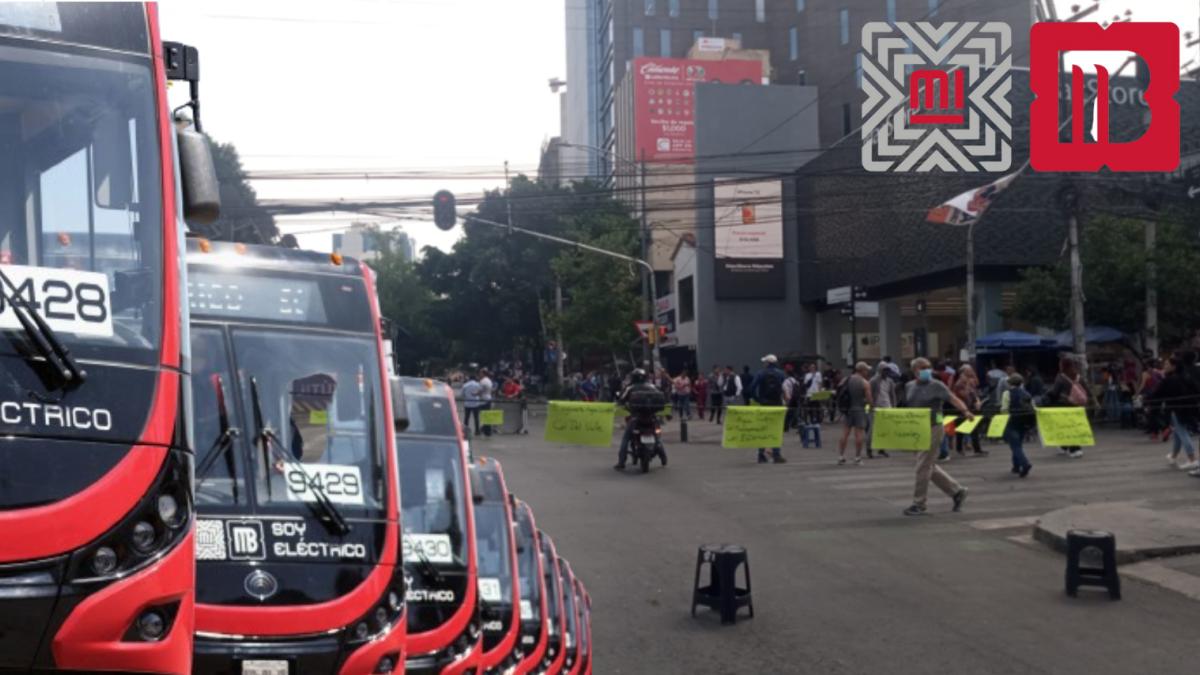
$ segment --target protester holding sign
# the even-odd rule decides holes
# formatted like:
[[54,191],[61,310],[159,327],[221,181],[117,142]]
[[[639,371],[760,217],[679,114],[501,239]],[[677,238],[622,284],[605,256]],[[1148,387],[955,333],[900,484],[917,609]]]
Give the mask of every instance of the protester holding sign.
[[[786,374],[778,365],[777,357],[773,354],[768,354],[761,359],[765,366],[764,370],[754,377],[749,388],[752,400],[762,406],[783,407],[783,385],[786,379]],[[786,459],[781,454],[781,447],[772,447],[772,461],[777,464],[785,463]],[[766,447],[758,447],[758,463],[767,463]],[[780,419],[781,437],[784,420]]]
[[[1053,384],[1043,397],[1042,407],[1081,407],[1087,405],[1088,399],[1086,391],[1079,381],[1079,372],[1075,361],[1069,357],[1064,357],[1060,361],[1058,374]],[[1080,446],[1072,445],[1060,447],[1060,453],[1068,455],[1072,458],[1081,458],[1083,454]]]
[[931,481],[953,500],[953,511],[960,511],[967,495],[967,489],[959,484],[935,462],[936,455],[944,437],[944,429],[941,423],[941,412],[944,404],[948,403],[961,412],[968,421],[974,419],[974,413],[941,382],[934,379],[932,367],[928,359],[921,357],[913,360],[911,366],[917,377],[906,386],[906,407],[929,409],[930,443],[927,449],[918,453],[916,464],[916,475],[913,504],[904,511],[905,515],[912,516],[923,515],[926,511],[928,485]]
[[[1012,454],[1012,472],[1025,479],[1032,467],[1023,450],[1023,444],[1026,432],[1035,425],[1034,413],[1031,396],[1024,387],[1024,380],[1021,375],[1014,373],[1008,377],[1006,390],[1002,393],[1001,410],[1006,417],[1007,423],[1002,432],[1003,439],[1009,444]],[[992,419],[992,426],[1001,422],[998,417]]]

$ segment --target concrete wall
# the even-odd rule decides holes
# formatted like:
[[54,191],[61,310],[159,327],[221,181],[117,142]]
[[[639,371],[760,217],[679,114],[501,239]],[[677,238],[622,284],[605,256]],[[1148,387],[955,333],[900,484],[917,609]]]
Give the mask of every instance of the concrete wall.
[[[814,347],[813,313],[800,305],[797,248],[795,190],[790,173],[810,159],[812,149],[818,146],[816,91],[814,87],[754,86],[704,84],[696,86],[696,173],[698,186],[696,213],[696,281],[698,364],[705,371],[715,363],[757,367],[763,354],[811,353]],[[716,300],[715,288],[713,178],[718,177],[762,177],[764,172],[781,172],[785,285],[785,298],[766,300]]]
[[699,321],[699,302],[693,301],[693,320],[684,323],[681,319],[684,314],[684,310],[681,304],[683,298],[678,291],[680,281],[692,276],[694,289],[696,266],[696,251],[694,247],[684,244],[679,249],[674,259],[674,275],[672,280],[674,300],[674,307],[676,314],[676,329],[675,336],[678,341],[677,345],[695,347],[697,343],[697,328]]

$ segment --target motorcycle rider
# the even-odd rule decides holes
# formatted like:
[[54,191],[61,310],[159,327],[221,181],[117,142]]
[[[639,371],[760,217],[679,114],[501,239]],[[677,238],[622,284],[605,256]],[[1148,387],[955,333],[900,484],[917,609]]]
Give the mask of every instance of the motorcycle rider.
[[[639,368],[630,373],[630,384],[618,395],[617,404],[626,407],[631,413],[626,419],[626,428],[619,448],[618,463],[612,467],[616,470],[625,470],[628,450],[633,434],[637,433],[638,421],[648,419],[653,423],[656,414],[666,404],[662,392],[647,380],[647,373]],[[659,406],[630,405],[631,400],[638,402],[652,396],[659,402]],[[658,450],[663,466],[667,464],[665,449],[660,445]]]

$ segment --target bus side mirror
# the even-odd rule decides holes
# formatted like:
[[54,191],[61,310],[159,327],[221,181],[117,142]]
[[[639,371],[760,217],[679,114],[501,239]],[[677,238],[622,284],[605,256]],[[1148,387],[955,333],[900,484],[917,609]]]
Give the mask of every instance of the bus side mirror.
[[409,417],[407,404],[402,383],[397,379],[389,380],[392,403],[393,419],[393,424],[395,432],[404,432],[409,426]]
[[176,135],[179,158],[185,221],[207,224],[216,221],[220,215],[221,203],[219,185],[208,139],[202,134],[191,127],[177,128]]

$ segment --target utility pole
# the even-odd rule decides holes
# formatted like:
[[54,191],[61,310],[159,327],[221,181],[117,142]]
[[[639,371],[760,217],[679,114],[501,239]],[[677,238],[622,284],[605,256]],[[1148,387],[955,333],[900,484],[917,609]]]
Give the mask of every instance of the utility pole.
[[975,345],[976,337],[975,286],[974,223],[967,227],[966,294],[967,328],[967,348],[970,362],[974,362],[976,355],[976,349]]
[[[640,181],[639,197],[640,207],[640,242],[641,258],[649,261],[649,229],[647,219],[646,184],[646,170],[644,149],[641,156],[642,160],[638,166]],[[657,331],[656,302],[656,290],[654,286],[654,273],[652,269],[642,271],[641,284],[641,293],[646,302],[646,308],[645,319],[652,322],[653,330]],[[654,364],[653,353],[648,341],[643,344],[643,363],[650,364],[650,373],[654,374]]]
[[1145,271],[1146,278],[1145,311],[1145,345],[1148,352],[1157,358],[1159,349],[1158,334],[1157,289],[1157,272],[1155,259],[1156,239],[1156,221],[1148,220],[1145,224],[1145,252],[1146,256]]
[[1080,255],[1078,213],[1079,194],[1073,184],[1067,183],[1059,193],[1067,218],[1070,261],[1070,285],[1071,319],[1073,342],[1073,350],[1081,360],[1082,370],[1085,374],[1087,369],[1082,265]]
[[556,275],[555,282],[555,300],[556,312],[559,319],[556,325],[556,340],[558,348],[556,352],[556,368],[557,380],[560,386],[564,381],[564,355],[565,349],[562,332],[561,319],[563,312],[563,302],[562,289],[560,280]]

